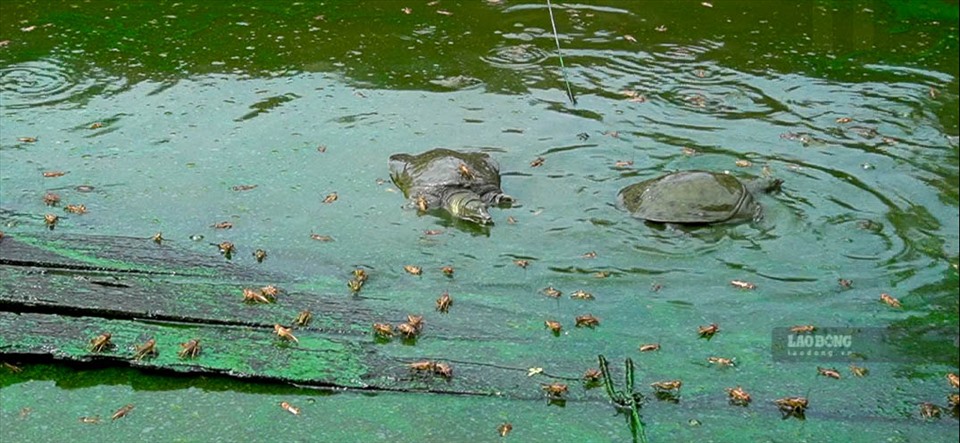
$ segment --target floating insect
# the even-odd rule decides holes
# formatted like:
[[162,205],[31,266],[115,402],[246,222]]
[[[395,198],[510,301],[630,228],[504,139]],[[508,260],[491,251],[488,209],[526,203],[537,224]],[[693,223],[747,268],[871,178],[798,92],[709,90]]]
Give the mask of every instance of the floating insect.
[[838,278],[838,284],[841,288],[842,289],[849,289],[851,288],[853,283],[851,280],[842,278]]
[[472,170],[464,163],[460,163],[458,166],[458,171],[462,177],[468,180],[472,180],[474,178],[474,174]]
[[751,396],[739,386],[733,388],[726,388],[726,391],[729,397],[729,402],[734,405],[743,406],[747,406],[752,400]]
[[422,274],[422,268],[418,266],[410,265],[406,265],[402,268],[409,274],[418,276]]
[[279,404],[282,409],[292,414],[297,416],[301,414],[301,412],[300,408],[294,406],[289,403],[289,402],[284,401]]
[[162,245],[162,243],[164,239],[161,232],[156,232],[151,239],[154,242],[158,245]]
[[455,270],[453,266],[452,266],[446,265],[448,266],[444,266],[441,268],[441,272],[447,277],[453,277],[455,272]]
[[559,334],[562,330],[562,326],[560,322],[552,320],[546,320],[545,322],[545,326],[549,329],[555,334]]
[[741,289],[751,290],[756,289],[756,285],[752,283],[746,281],[738,280],[733,280],[729,283],[735,287]]
[[330,242],[335,240],[330,236],[328,235],[323,235],[314,233],[311,233],[310,237],[314,240],[324,242]]
[[675,393],[679,392],[682,387],[682,380],[671,380],[669,381],[663,381],[651,383],[650,386],[654,388],[658,392],[670,392]]
[[54,178],[63,176],[67,173],[66,172],[60,171],[44,171],[42,174],[43,177],[48,178]]
[[897,308],[901,308],[901,304],[900,301],[887,293],[882,293],[880,296],[880,300],[884,303],[892,307]]
[[818,375],[836,379],[840,379],[841,377],[840,373],[836,369],[830,368],[817,367]]
[[597,257],[597,253],[594,251],[590,251],[581,255],[581,258],[588,259],[593,259]]
[[733,359],[721,357],[712,356],[707,358],[708,363],[723,367],[731,367],[735,366]]
[[44,217],[44,221],[46,225],[50,230],[54,229],[59,220],[58,216],[54,214],[45,214]]
[[700,338],[711,339],[719,330],[719,326],[715,323],[705,326],[698,326],[698,333]]
[[549,384],[542,384],[541,386],[542,390],[546,392],[549,397],[556,398],[560,398],[568,392],[568,385],[561,383],[551,383]]
[[590,293],[582,290],[577,290],[571,294],[571,298],[573,299],[586,300],[593,300],[594,298],[593,294]]
[[271,303],[271,300],[267,297],[260,291],[258,291],[248,288],[243,288],[243,301],[249,303]]
[[505,437],[511,432],[513,428],[512,424],[506,422],[501,424],[497,427],[497,431],[501,437]]
[[599,319],[590,314],[584,314],[586,315],[577,316],[575,319],[575,327],[586,327],[593,328],[599,325]]
[[868,368],[857,366],[852,364],[849,366],[849,370],[850,368],[852,374],[857,377],[865,377],[869,372]]
[[562,296],[562,292],[556,289],[551,286],[552,287],[547,287],[541,290],[541,294],[542,293],[547,296],[554,298],[558,298]]
[[259,185],[237,185],[230,188],[234,191],[239,191],[237,192],[243,191],[247,191],[255,189]]
[[590,383],[599,381],[602,376],[602,372],[598,369],[593,368],[586,370],[582,376],[582,379],[586,382]]
[[529,262],[528,260],[518,259],[513,261],[514,264],[519,267],[524,269],[528,267],[530,263]]
[[920,413],[921,417],[925,419],[931,419],[940,418],[942,411],[940,407],[932,403],[924,402],[919,405]]
[[92,416],[83,416],[79,418],[79,422],[81,423],[88,424],[97,424],[101,423],[101,419],[99,415],[96,415]]
[[949,373],[945,376],[951,386],[956,389],[960,389],[960,376],[957,375],[959,374],[953,373]]
[[54,206],[58,204],[61,200],[61,198],[58,194],[49,192],[44,195],[43,200],[44,203],[49,206]]
[[393,328],[390,324],[382,323],[374,323],[373,328],[374,334],[379,337],[386,338],[392,337],[394,333]]
[[228,241],[224,241],[216,245],[223,256],[228,260],[232,259],[232,256],[235,251],[235,247],[233,243]]
[[452,298],[450,296],[446,291],[436,300],[436,310],[442,313],[447,313],[449,309],[453,302]]
[[116,420],[125,416],[134,409],[134,405],[130,404],[127,404],[118,409],[111,417],[111,420]]
[[814,332],[817,328],[813,325],[798,325],[790,328],[790,332],[797,334]]
[[218,229],[230,229],[233,227],[233,223],[228,221],[223,221],[214,224],[210,226],[211,228]]
[[647,344],[644,344],[640,345],[639,350],[641,352],[647,352],[658,351],[662,348],[661,347],[659,343],[651,343]]
[[543,165],[545,161],[546,160],[542,157],[537,157],[530,163],[530,167],[534,167],[535,168]]
[[800,419],[804,418],[805,411],[808,407],[809,403],[805,397],[783,397],[785,398],[778,399],[774,401],[783,415],[784,419],[793,416]]
[[422,195],[418,195],[415,200],[414,203],[417,208],[419,212],[424,212],[428,211],[429,207],[428,200]]
[[325,197],[322,202],[325,204],[329,204],[334,202],[338,200],[338,195],[336,192],[332,192],[326,196]]
[[407,323],[415,329],[418,333],[422,330],[423,326],[423,316],[419,315],[407,314]]

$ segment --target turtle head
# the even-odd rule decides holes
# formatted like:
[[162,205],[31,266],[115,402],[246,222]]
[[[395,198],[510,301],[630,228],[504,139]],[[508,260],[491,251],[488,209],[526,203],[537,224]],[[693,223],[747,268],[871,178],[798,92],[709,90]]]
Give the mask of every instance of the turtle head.
[[758,193],[772,193],[780,191],[782,185],[784,181],[782,179],[769,177],[764,177],[748,182],[747,187],[751,192]]
[[492,219],[487,210],[487,206],[476,193],[466,190],[461,190],[447,195],[444,204],[445,208],[455,217],[482,225],[492,224]]

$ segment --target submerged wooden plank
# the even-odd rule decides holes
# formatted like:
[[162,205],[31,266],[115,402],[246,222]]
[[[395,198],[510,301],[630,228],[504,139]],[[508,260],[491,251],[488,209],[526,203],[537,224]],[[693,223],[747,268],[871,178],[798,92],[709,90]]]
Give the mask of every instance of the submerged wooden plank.
[[[419,339],[377,338],[370,328],[375,321],[396,324],[405,321],[408,311],[397,308],[404,303],[340,294],[317,294],[282,276],[249,269],[204,256],[144,246],[144,240],[120,238],[97,237],[93,242],[81,236],[61,236],[49,241],[30,236],[24,240],[5,237],[0,244],[0,353],[61,359],[83,362],[92,360],[161,370],[205,374],[213,373],[287,382],[299,385],[510,396],[520,398],[542,397],[540,383],[558,380],[549,373],[528,377],[531,343],[510,328],[495,328],[499,324],[523,324],[520,314],[489,305],[460,300],[456,308],[471,311],[470,321],[433,312],[432,300],[426,307],[427,324]],[[273,304],[243,303],[243,287],[256,288],[269,282],[286,289]],[[274,324],[290,325],[301,310],[310,310],[314,316],[309,326],[294,329],[298,344],[282,340],[274,333]],[[439,361],[452,366],[452,376],[411,369],[410,364],[422,360]],[[134,360],[135,347],[154,337],[161,353],[153,359]],[[197,359],[180,359],[176,352],[190,339],[199,339],[204,349]],[[91,352],[89,340],[106,331],[112,334],[114,347],[101,353]],[[572,382],[580,370],[573,361],[572,367],[554,366],[552,370],[565,370]],[[166,255],[177,259],[164,261]]]

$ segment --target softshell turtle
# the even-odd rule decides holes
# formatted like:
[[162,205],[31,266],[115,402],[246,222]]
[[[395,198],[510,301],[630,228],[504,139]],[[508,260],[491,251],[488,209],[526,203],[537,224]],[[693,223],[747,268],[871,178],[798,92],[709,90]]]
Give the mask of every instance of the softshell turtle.
[[481,224],[491,224],[492,219],[487,210],[487,206],[511,202],[512,198],[504,194],[500,186],[499,164],[487,154],[479,152],[460,152],[448,149],[438,148],[417,155],[403,154],[395,154],[390,157],[389,165],[392,180],[407,198],[412,199],[422,210],[440,208],[445,209],[458,218]]
[[783,181],[779,179],[765,178],[741,181],[732,175],[705,171],[682,171],[665,175],[628,186],[620,190],[618,197],[618,204],[630,212],[634,217],[652,222],[686,224],[708,224],[749,219],[758,220],[762,217],[762,209],[753,194],[778,190]]

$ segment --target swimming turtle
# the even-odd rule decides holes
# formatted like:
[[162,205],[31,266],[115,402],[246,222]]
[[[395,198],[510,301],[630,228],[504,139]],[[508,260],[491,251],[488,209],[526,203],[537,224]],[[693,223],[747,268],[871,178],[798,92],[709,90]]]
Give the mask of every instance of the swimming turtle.
[[408,199],[412,199],[421,210],[444,208],[457,218],[481,224],[492,224],[492,219],[487,210],[488,206],[512,202],[514,199],[502,192],[498,163],[485,153],[479,152],[460,152],[448,149],[438,148],[417,155],[403,154],[395,154],[390,157],[389,165],[392,180]]
[[749,219],[758,220],[762,217],[762,208],[753,195],[763,192],[771,192],[779,189],[782,183],[781,179],[765,178],[742,181],[729,174],[693,170],[677,172],[665,175],[628,186],[620,190],[618,197],[618,204],[630,212],[634,217],[652,222],[686,224],[708,224]]

